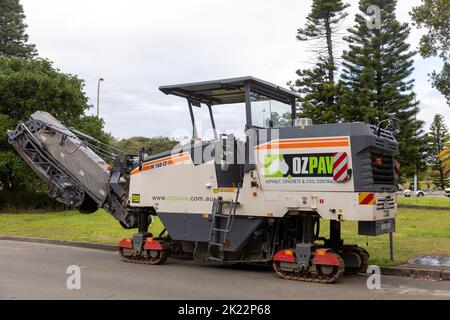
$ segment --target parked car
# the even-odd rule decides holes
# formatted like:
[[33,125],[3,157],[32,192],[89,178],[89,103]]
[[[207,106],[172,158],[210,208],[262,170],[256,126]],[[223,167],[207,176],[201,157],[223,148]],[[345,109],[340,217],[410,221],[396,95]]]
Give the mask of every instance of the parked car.
[[450,197],[450,188],[446,188],[444,191],[444,195],[448,197]]
[[[425,190],[418,190],[416,193],[416,197],[421,197],[425,196],[425,195],[430,192],[428,192]],[[403,191],[403,195],[406,197],[411,197],[413,195],[413,191],[409,189],[407,189]]]

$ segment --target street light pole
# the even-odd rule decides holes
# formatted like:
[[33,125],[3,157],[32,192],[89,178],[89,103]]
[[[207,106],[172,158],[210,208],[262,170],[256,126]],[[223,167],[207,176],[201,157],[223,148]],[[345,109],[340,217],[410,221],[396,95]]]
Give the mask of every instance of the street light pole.
[[99,118],[100,108],[100,103],[99,99],[100,95],[100,82],[104,81],[103,77],[102,79],[101,77],[98,81],[97,90],[97,118]]
[[[416,159],[415,164],[414,183],[414,191],[413,195],[417,197],[418,185],[418,159]],[[415,130],[415,137],[417,140],[417,126],[416,128],[417,122],[417,110],[414,115],[415,119],[415,124],[414,122]],[[414,104],[416,108],[417,106],[417,98],[415,94],[414,95]]]

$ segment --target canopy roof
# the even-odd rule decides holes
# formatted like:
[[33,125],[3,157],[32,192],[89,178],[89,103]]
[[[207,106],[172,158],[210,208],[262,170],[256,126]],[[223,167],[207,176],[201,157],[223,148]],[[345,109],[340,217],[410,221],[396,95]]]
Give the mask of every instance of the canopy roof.
[[170,94],[185,98],[195,103],[203,103],[209,105],[214,105],[240,103],[245,102],[245,84],[250,84],[251,91],[264,95],[270,98],[282,101],[290,104],[295,103],[295,99],[300,97],[293,92],[268,82],[249,76],[247,77],[232,78],[226,79],[193,83],[175,85],[161,86],[159,89],[166,94]]

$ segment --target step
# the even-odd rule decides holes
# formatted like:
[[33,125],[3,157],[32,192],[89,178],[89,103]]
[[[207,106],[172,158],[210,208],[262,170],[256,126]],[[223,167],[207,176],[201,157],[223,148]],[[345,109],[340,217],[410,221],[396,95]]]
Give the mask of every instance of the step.
[[210,241],[208,245],[211,246],[217,246],[222,247],[225,245],[223,243],[211,242]]
[[218,202],[221,204],[231,204],[235,202],[232,200],[219,200]]
[[233,215],[225,214],[212,214],[216,217],[228,218],[232,216]]
[[241,204],[239,202],[235,202],[234,200],[223,200],[218,202],[221,204],[222,204],[237,205],[235,206],[239,205]]
[[224,229],[218,228],[214,228],[211,230],[216,231],[227,233],[231,232],[231,229]]
[[213,257],[208,257],[205,259],[213,261],[223,262],[224,260],[219,258]]

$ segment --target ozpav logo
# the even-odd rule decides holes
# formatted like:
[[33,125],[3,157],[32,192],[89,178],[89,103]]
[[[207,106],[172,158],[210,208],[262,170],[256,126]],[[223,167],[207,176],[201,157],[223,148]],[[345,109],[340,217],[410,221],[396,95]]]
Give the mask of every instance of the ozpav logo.
[[304,154],[288,154],[266,155],[264,159],[264,174],[265,178],[284,178],[313,177],[332,177],[336,181],[343,181],[347,179],[348,175],[348,158],[347,153],[343,152],[339,153]]

